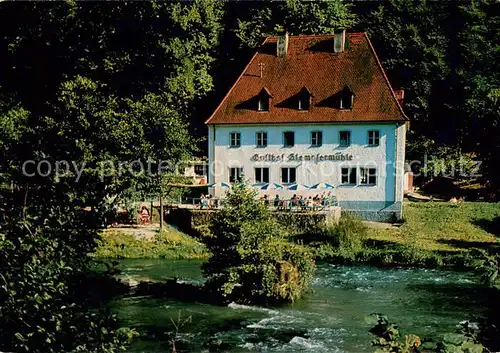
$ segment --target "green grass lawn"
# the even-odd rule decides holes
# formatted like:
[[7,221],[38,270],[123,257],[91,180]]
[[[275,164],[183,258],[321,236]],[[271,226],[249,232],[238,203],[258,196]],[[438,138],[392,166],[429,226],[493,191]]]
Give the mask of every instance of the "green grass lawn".
[[404,216],[405,222],[400,228],[382,229],[369,229],[369,238],[376,241],[394,243],[415,247],[423,250],[440,251],[462,251],[474,248],[500,248],[500,203],[472,202],[465,202],[460,205],[454,205],[447,202],[429,202],[425,203],[409,202],[404,204]]
[[133,259],[158,258],[169,259],[203,259],[208,258],[209,254],[205,246],[193,238],[183,233],[172,227],[167,225],[163,232],[156,232],[152,238],[140,238],[123,231],[109,230],[103,233],[100,240],[98,240],[98,246],[93,256],[99,258],[109,258],[118,259],[122,258]]

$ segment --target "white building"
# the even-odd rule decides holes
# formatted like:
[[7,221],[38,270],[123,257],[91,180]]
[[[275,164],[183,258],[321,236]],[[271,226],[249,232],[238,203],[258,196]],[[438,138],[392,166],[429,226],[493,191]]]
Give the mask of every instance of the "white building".
[[[206,122],[209,128],[209,183],[231,182],[242,176],[258,189],[260,184],[275,183],[285,186],[284,190],[258,191],[273,198],[277,193],[283,198],[290,198],[294,193],[308,196],[330,191],[336,196],[343,209],[359,212],[363,217],[374,219],[400,218],[402,210],[405,136],[408,121],[365,33],[325,35],[270,37],[266,39],[211,117]],[[329,183],[335,186],[335,190],[287,190],[286,187],[296,183],[312,186],[318,183]],[[213,187],[210,193],[220,196],[226,189]]]
[[208,161],[205,159],[194,159],[183,163],[179,171],[183,176],[187,177],[192,178],[194,185],[207,185],[208,169]]

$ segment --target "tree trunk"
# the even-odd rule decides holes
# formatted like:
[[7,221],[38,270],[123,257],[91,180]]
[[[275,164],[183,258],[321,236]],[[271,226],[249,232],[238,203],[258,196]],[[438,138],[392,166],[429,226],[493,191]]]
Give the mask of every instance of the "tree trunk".
[[160,201],[159,199],[160,207],[160,231],[164,230],[163,229],[164,215],[163,204],[162,195],[160,195]]

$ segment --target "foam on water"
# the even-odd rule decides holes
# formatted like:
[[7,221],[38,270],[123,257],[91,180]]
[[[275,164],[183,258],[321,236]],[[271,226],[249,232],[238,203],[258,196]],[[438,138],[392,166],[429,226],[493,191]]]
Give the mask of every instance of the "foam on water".
[[297,336],[296,336],[291,339],[290,344],[298,345],[299,346],[309,349],[323,348],[324,347],[320,344],[316,342],[316,343],[310,340],[303,337]]
[[276,315],[279,313],[278,311],[262,307],[244,305],[231,302],[228,306],[229,308],[239,310],[248,310],[262,312]]
[[370,288],[367,288],[357,287],[356,290],[362,292],[370,292]]
[[176,283],[181,284],[188,284],[199,285],[203,284],[203,281],[192,279],[176,279]]
[[268,328],[270,327],[266,326],[268,323],[273,321],[274,317],[270,317],[272,318],[265,318],[256,323],[245,326],[248,328],[252,328],[256,329],[261,328]]

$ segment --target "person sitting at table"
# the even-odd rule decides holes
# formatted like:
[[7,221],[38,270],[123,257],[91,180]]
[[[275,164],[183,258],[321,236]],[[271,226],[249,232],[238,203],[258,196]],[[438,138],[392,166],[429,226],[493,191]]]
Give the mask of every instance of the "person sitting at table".
[[208,200],[204,194],[201,194],[200,203],[200,209],[203,209],[204,207],[208,208],[209,207],[208,202]]
[[304,209],[306,204],[305,200],[302,195],[301,195],[298,201],[300,207]]
[[277,193],[274,199],[274,207],[278,208],[278,207],[280,203],[280,199],[278,194]]
[[311,196],[310,195],[307,199],[306,204],[306,208],[309,209],[313,209],[313,201]]
[[149,224],[150,222],[150,218],[148,209],[144,206],[143,205],[139,214],[141,224]]
[[321,197],[321,204],[324,206],[328,206],[328,199],[326,195],[325,194],[324,192]]
[[298,198],[296,194],[294,194],[291,199],[291,205],[293,206],[297,206],[298,204]]
[[265,196],[264,194],[263,201],[264,202],[265,206],[269,206],[270,202],[267,193]]

